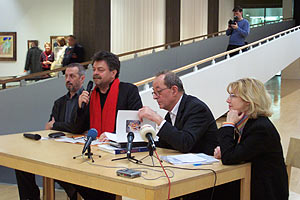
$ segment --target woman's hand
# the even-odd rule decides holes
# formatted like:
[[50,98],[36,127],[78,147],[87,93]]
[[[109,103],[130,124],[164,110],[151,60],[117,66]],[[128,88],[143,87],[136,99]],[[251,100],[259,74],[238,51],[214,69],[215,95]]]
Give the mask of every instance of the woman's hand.
[[237,110],[231,110],[227,113],[227,117],[226,122],[230,122],[234,124],[235,124],[241,120],[244,116],[245,114],[244,112],[240,113],[239,114]]
[[217,159],[221,159],[221,153],[220,146],[217,146],[214,150],[214,157]]

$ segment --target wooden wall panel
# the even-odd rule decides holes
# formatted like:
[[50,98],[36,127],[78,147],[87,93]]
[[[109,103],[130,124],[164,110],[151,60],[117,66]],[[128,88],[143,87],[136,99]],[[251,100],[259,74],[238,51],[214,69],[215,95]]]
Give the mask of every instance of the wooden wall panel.
[[78,42],[84,47],[85,51],[85,60],[90,60],[90,59],[96,51],[103,50],[110,51],[110,42],[111,10],[111,4],[110,0],[88,0],[90,1],[82,0],[74,0],[74,19],[73,32],[76,37]]
[[166,0],[166,43],[168,43],[181,40],[180,39],[180,10],[181,4],[180,0]]

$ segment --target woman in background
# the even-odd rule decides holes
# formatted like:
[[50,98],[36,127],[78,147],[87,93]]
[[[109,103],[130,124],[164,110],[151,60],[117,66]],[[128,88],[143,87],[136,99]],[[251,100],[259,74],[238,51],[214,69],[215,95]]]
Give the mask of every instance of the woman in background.
[[51,49],[51,46],[49,42],[46,42],[44,45],[45,51],[41,53],[40,59],[42,66],[43,71],[50,70],[50,67],[52,63],[54,60],[54,54]]
[[[56,39],[58,46],[54,47],[54,61],[51,65],[51,70],[62,67],[62,62],[64,57],[65,49],[67,48],[66,41],[64,37],[59,37]],[[57,76],[58,72],[54,72],[50,73],[51,78],[52,77]]]
[[279,134],[269,118],[272,114],[271,109],[271,99],[262,82],[255,79],[248,78],[244,78],[229,84],[227,88],[229,95],[227,102],[229,106],[229,111],[227,115],[227,119],[219,130],[219,139],[220,147],[215,148],[215,157],[221,158],[223,165],[231,165],[246,162],[251,162],[251,200],[267,199],[274,200],[288,200],[288,178]]

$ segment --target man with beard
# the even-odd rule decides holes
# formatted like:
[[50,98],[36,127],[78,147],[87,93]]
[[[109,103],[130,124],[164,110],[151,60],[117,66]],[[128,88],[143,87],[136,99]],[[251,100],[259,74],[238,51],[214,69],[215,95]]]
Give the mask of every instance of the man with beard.
[[69,92],[65,95],[56,100],[53,107],[49,122],[45,124],[45,129],[48,130],[53,129],[51,130],[56,130],[70,132],[74,132],[74,126],[73,126],[75,119],[77,111],[78,105],[78,99],[81,94],[83,90],[82,86],[84,82],[85,76],[85,69],[81,64],[77,63],[72,63],[67,66],[65,73],[65,81],[66,87]]
[[[118,110],[137,110],[142,108],[142,102],[139,94],[138,89],[135,85],[128,83],[120,82],[119,78],[120,66],[120,62],[117,56],[107,51],[100,51],[95,54],[92,59],[93,69],[93,80],[96,85],[90,95],[87,91],[83,91],[79,97],[78,104],[79,108],[77,114],[75,125],[77,130],[73,133],[81,133],[91,128],[95,128],[98,132],[98,137],[104,132],[115,132],[116,118]],[[80,194],[85,200],[104,199],[106,200],[115,199],[115,195],[85,187],[77,186],[76,188]],[[83,102],[87,104],[83,109],[82,106]]]
[[[85,77],[85,70],[83,66],[78,63],[73,63],[68,65],[65,72],[65,82],[68,93],[55,101],[50,118],[49,122],[45,126],[45,130],[57,130],[61,131],[72,132],[78,106],[78,96],[82,93],[83,89],[82,85],[83,85]],[[27,199],[34,200],[40,200],[40,191],[35,181],[35,175],[24,171],[15,170],[17,180],[20,199],[23,200]],[[63,187],[67,194],[70,200],[77,200],[77,193],[73,185],[71,184],[60,181],[56,181]]]

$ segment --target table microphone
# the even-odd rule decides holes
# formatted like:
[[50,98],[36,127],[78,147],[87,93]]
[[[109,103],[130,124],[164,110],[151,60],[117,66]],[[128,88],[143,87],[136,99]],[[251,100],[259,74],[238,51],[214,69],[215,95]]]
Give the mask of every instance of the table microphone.
[[[89,81],[88,85],[87,86],[87,90],[85,90],[89,93],[90,93],[93,87],[93,81]],[[83,101],[81,108],[84,109],[86,105],[85,101],[84,103]]]
[[84,145],[82,153],[83,155],[85,152],[91,144],[93,140],[95,140],[98,134],[97,130],[95,128],[91,128],[88,132],[87,137],[87,139]]
[[154,139],[152,139],[156,137],[156,132],[153,127],[154,126],[148,125],[150,124],[147,124],[143,125],[140,129],[140,134],[143,140],[150,143],[151,146],[154,151],[156,149]]
[[131,152],[133,144],[134,137],[134,133],[133,132],[129,132],[127,135],[127,142],[128,140],[127,145],[127,157],[130,158],[131,156]]
[[41,138],[42,137],[38,134],[34,134],[24,133],[23,136],[30,139],[36,140],[40,140]]

